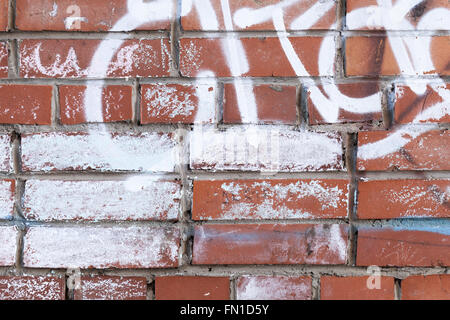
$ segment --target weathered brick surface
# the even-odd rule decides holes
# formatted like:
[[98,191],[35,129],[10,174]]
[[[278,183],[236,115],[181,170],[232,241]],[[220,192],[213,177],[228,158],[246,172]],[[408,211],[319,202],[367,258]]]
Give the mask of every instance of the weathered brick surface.
[[447,130],[433,130],[427,127],[412,127],[410,128],[403,128],[393,131],[382,131],[360,132],[358,136],[358,145],[357,168],[362,171],[422,170],[450,170],[449,134]]
[[[401,8],[395,6],[396,2],[392,2],[394,5],[390,6],[375,0],[347,0],[346,5],[347,11],[346,22],[349,29],[354,30],[405,30],[407,27],[419,30],[431,30],[437,28],[448,31],[449,27],[445,20],[445,16],[442,11],[450,8],[450,4],[445,0],[433,0],[412,2],[411,8],[405,12]],[[398,18],[400,14],[404,15],[404,21]]]
[[218,180],[214,181],[194,181],[193,208],[192,218],[200,220],[241,219],[280,219],[343,218],[347,216],[348,191],[348,181],[342,180]]
[[174,267],[178,266],[179,234],[178,229],[170,228],[140,227],[104,227],[90,226],[88,227],[34,227],[30,228],[24,238],[24,251],[23,262],[26,267],[41,268],[98,268],[102,269],[109,268],[155,268]]
[[65,300],[65,279],[61,277],[31,276],[2,276],[0,279],[0,300]]
[[9,71],[8,62],[8,57],[9,55],[8,46],[6,42],[0,42],[0,78],[7,78],[8,76],[8,69]]
[[[309,124],[313,125],[318,124],[356,122],[364,122],[378,120],[382,120],[381,98],[381,94],[379,86],[376,82],[369,82],[367,83],[357,83],[333,85],[322,85],[308,88],[307,95],[307,99],[309,120]],[[376,97],[374,105],[369,105],[371,112],[366,111],[367,105],[358,100],[373,95]],[[326,115],[334,108],[338,109],[336,113],[337,117],[334,121],[327,120]],[[328,97],[328,101],[319,95],[323,91]],[[336,94],[337,90],[341,95]]]
[[[359,183],[358,190],[358,217],[362,219],[379,219],[425,217],[430,217],[443,218],[450,217],[450,209],[448,205],[449,198],[450,180],[379,180],[377,181],[363,181]],[[376,206],[372,205],[377,202]]]
[[[202,72],[210,70],[215,76],[220,77],[240,76],[249,77],[293,77],[297,75],[325,76],[329,76],[333,75],[333,68],[331,67],[325,70],[319,70],[317,60],[312,56],[317,56],[322,42],[325,39],[321,37],[296,37],[288,38],[295,52],[302,59],[305,69],[301,74],[297,74],[291,65],[288,58],[283,52],[282,47],[278,38],[271,38],[255,38],[223,39],[216,38],[208,39],[180,39],[180,69],[183,76],[190,77],[202,76]],[[247,54],[245,59],[244,55],[240,57],[241,61],[235,62],[240,66],[230,70],[227,64],[227,54],[232,55],[226,51],[223,53],[223,47],[228,48],[235,48],[239,53],[241,47]],[[217,54],[211,56],[210,52],[216,52]]]
[[10,149],[11,140],[10,136],[5,134],[0,134],[0,171],[1,171],[5,172],[10,171],[11,167],[11,147]]
[[4,219],[12,217],[13,214],[14,204],[15,180],[0,180],[0,219]]
[[155,278],[155,296],[157,300],[228,300],[230,295],[230,279],[226,277],[215,277],[193,276],[164,276]]
[[132,118],[132,88],[129,86],[117,86],[95,87],[97,92],[101,92],[102,105],[100,118],[95,116],[98,110],[92,102],[86,100],[86,86],[82,86],[65,85],[59,87],[60,119],[62,124],[76,124],[90,122],[107,122],[130,121]]
[[0,226],[0,242],[2,245],[0,248],[0,266],[10,266],[14,265],[15,261],[16,251],[17,233],[17,229],[15,227],[5,226]]
[[409,227],[407,222],[405,226],[400,225],[396,228],[363,228],[358,230],[357,259],[357,265],[366,266],[374,265],[381,266],[448,266],[450,263],[450,257],[448,254],[448,244],[450,237],[444,221],[442,226],[424,226],[414,227],[414,223]]
[[244,276],[238,278],[237,283],[236,295],[238,300],[307,300],[311,299],[311,294],[312,282],[310,277],[299,277],[277,276]]
[[259,224],[229,225],[204,225],[195,227],[193,254],[193,264],[344,264],[347,257],[347,228],[343,225],[335,225],[271,224]]
[[126,134],[112,134],[108,132],[94,132],[88,133],[49,133],[22,135],[22,166],[25,171],[86,170],[113,171],[173,171],[175,159],[175,142],[171,134],[148,133]]
[[[80,0],[75,3],[69,0],[61,0],[54,2],[46,0],[18,0],[16,3],[16,25],[19,30],[41,31],[45,30],[60,31],[108,31],[124,16],[128,13],[127,0],[114,0],[110,1],[98,0]],[[115,31],[127,31],[136,29],[143,30],[150,30],[169,29],[170,25],[170,17],[169,12],[165,15],[160,16],[157,22],[147,23],[133,28],[128,25],[124,25],[113,30]],[[140,5],[138,0],[135,4],[131,3],[133,11],[138,15],[151,12],[151,6]],[[80,22],[78,29],[76,22]],[[167,0],[168,3],[173,0]]]
[[[334,1],[328,0],[318,2],[313,0],[308,0],[297,2],[293,2],[277,0],[272,0],[265,3],[250,0],[238,1],[240,2],[230,1],[230,12],[234,17],[231,27],[225,22],[220,0],[211,0],[212,8],[217,15],[217,20],[206,23],[201,23],[204,19],[204,15],[209,13],[209,7],[205,8],[205,4],[201,2],[197,2],[200,6],[192,6],[190,1],[182,1],[182,10],[187,13],[181,18],[181,24],[184,30],[201,30],[214,31],[237,30],[275,30],[282,31],[284,30],[275,26],[272,19],[272,15],[275,10],[283,9],[285,25],[286,30],[325,29],[335,29],[334,25],[336,18],[336,5]],[[304,21],[298,17],[303,14],[310,9],[310,20]]]
[[[195,85],[179,84],[157,84],[141,85],[141,124],[162,123],[212,123],[215,118],[215,110],[217,90],[214,85],[202,84]],[[207,107],[206,112],[199,113],[200,103]]]
[[190,138],[190,168],[198,170],[215,170],[219,171],[228,170],[251,171],[298,172],[305,171],[330,171],[343,170],[342,151],[342,138],[339,134],[288,130],[282,127],[236,127],[225,131],[220,131],[210,128],[203,128],[192,131]]
[[100,276],[87,277],[83,275],[80,279],[78,284],[80,288],[76,288],[74,298],[77,300],[146,300],[147,296],[147,282],[146,278],[140,277],[122,277]]
[[410,276],[402,281],[402,300],[450,300],[450,294],[449,290],[450,286],[450,275],[446,274],[447,275],[434,275],[424,276],[420,275]]
[[255,97],[255,101],[257,108],[257,122],[267,124],[294,124],[297,119],[297,95],[295,86],[264,85],[239,84],[225,84],[224,93],[223,119],[225,123],[252,123],[252,121],[244,116],[246,114],[245,109],[250,107],[245,104],[239,104],[237,93],[240,87],[248,87],[250,91],[254,93]]
[[8,24],[9,6],[9,1],[7,0],[0,0],[0,31],[4,31],[8,30]]
[[47,180],[27,180],[25,187],[25,191],[23,200],[24,214],[28,219],[49,221],[58,220],[84,220],[95,221],[126,220],[173,220],[178,218],[180,207],[181,185],[174,181],[146,181],[139,185],[134,185],[132,181],[69,181]]
[[447,97],[450,93],[450,84],[432,84],[427,86],[424,94],[418,94],[409,85],[397,85],[395,88],[395,113],[394,118],[396,123],[402,124],[411,123],[450,123],[450,107],[449,100]]
[[[20,76],[26,78],[100,78],[109,77],[113,78],[136,77],[161,77],[169,75],[169,54],[170,46],[167,39],[153,40],[131,40],[109,39],[103,45],[108,46],[108,53],[113,52],[109,65],[102,68],[97,64],[90,64],[101,41],[89,39],[84,40],[74,39],[68,40],[38,39],[36,40],[22,40],[19,45],[20,65]],[[103,61],[94,60],[98,63]]]
[[393,36],[389,39],[381,36],[377,37],[354,36],[346,39],[346,76],[369,76],[374,77],[378,76],[401,75],[415,76],[435,74],[433,75],[447,76],[450,74],[450,70],[448,66],[448,62],[450,58],[450,38],[447,36],[437,36],[433,37],[425,36],[421,36],[420,40],[424,43],[430,43],[430,53],[433,65],[416,63],[413,67],[408,64],[399,65],[397,61],[410,60],[406,52],[397,53],[398,59],[393,51],[391,41],[397,44],[406,41],[412,42],[416,40],[419,44],[416,37],[397,37]]
[[394,278],[390,277],[381,276],[377,280],[374,275],[373,278],[368,276],[348,277],[325,276],[320,279],[320,295],[321,300],[393,300],[395,296],[394,282]]
[[[87,0],[0,0],[0,299],[63,299],[67,300],[188,299],[448,299],[449,233],[450,152],[449,129],[450,2],[446,0]],[[381,288],[370,288],[376,283],[369,271],[381,267]]]
[[11,124],[29,124],[50,125],[51,123],[52,109],[52,86],[19,85],[0,85],[0,123]]

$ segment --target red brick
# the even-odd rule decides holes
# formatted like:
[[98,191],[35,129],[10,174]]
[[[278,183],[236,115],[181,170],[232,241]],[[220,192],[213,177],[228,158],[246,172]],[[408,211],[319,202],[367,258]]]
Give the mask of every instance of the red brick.
[[230,294],[230,279],[226,277],[186,276],[166,276],[162,277],[156,277],[155,282],[155,294],[157,300],[229,300]]
[[131,86],[121,86],[117,85],[111,86],[107,86],[100,88],[92,84],[89,85],[102,91],[102,120],[98,121],[87,119],[87,112],[94,112],[97,105],[95,104],[90,104],[88,109],[86,108],[85,101],[86,86],[81,86],[67,85],[59,86],[60,112],[60,119],[63,124],[77,124],[89,122],[107,122],[130,121],[132,118],[132,90]]
[[[278,38],[256,38],[224,39],[213,38],[207,39],[180,39],[180,69],[183,76],[194,77],[205,71],[212,71],[216,77],[244,76],[245,77],[293,77],[297,76],[286,55],[282,47]],[[295,52],[302,62],[308,74],[298,74],[304,76],[308,75],[315,76],[323,75],[333,76],[333,70],[325,70],[319,71],[318,64],[318,56],[324,37],[291,37],[289,39]],[[239,53],[242,60],[234,63],[239,63],[241,74],[236,70],[233,75],[227,62],[226,52],[235,47],[240,48],[241,43],[244,51]],[[334,60],[334,51],[328,58]],[[245,66],[248,60],[248,70]],[[331,37],[327,40],[334,41]]]
[[[141,86],[141,124],[158,123],[211,123],[215,121],[216,97],[217,92],[215,85],[201,84],[192,85],[184,84],[159,84],[150,84]],[[199,109],[200,97],[204,98],[203,105],[208,110],[202,110],[201,115],[198,115]]]
[[50,125],[51,123],[52,107],[52,86],[24,85],[15,85],[0,85],[0,123],[11,124],[27,124]]
[[[297,114],[297,95],[295,86],[277,85],[263,85],[241,84],[225,84],[224,89],[224,102],[223,121],[226,123],[258,123],[293,124],[296,122]],[[247,107],[247,101],[243,101],[239,104],[236,91],[236,86],[241,86],[246,87],[248,92],[253,92],[257,109],[257,119],[242,119],[240,107]]]
[[240,264],[244,265],[251,264],[344,264],[347,257],[347,227],[343,225],[275,224],[247,224],[229,225],[203,225],[195,227],[193,254],[193,264]]
[[150,226],[144,227],[133,226],[129,227],[122,227],[81,226],[77,227],[31,227],[27,232],[24,238],[24,247],[23,260],[24,266],[34,268],[96,268],[100,269],[113,268],[168,268],[178,266],[178,254],[180,242],[179,230],[175,228]]
[[14,201],[15,181],[13,180],[0,180],[0,219],[6,219],[11,218],[14,212]]
[[58,132],[50,133],[24,134],[21,141],[22,155],[22,170],[27,171],[46,171],[65,170],[74,171],[87,170],[110,171],[154,171],[171,172],[175,169],[176,153],[176,145],[173,134],[149,132],[137,133],[109,133],[93,131],[89,133],[62,133]]
[[11,169],[11,139],[9,135],[4,134],[0,134],[0,171],[5,172],[9,172]]
[[343,218],[347,216],[348,193],[348,181],[344,180],[213,180],[194,181],[193,204],[192,218],[196,220],[217,219],[272,219],[309,218]]
[[[16,0],[16,25],[19,30],[34,31],[41,31],[45,30],[58,31],[109,31],[115,26],[117,22],[129,12],[127,5],[131,1],[123,0],[77,0],[76,3],[80,10],[79,15],[82,19],[80,21],[80,29],[75,29],[75,25],[68,21],[66,26],[65,22],[68,17],[78,17],[78,13],[69,7],[75,4],[70,0],[58,0],[57,2],[45,0]],[[127,31],[135,29],[142,30],[148,30],[169,29],[170,25],[170,21],[169,17],[173,12],[160,12],[157,22],[150,23],[146,23],[136,28],[132,28],[128,26],[116,27],[113,31]],[[144,13],[138,11],[146,8],[137,7],[132,13],[136,15],[141,15]],[[129,20],[134,22],[135,18],[131,15]],[[163,19],[166,15],[167,19]]]
[[[367,282],[373,280],[367,276],[353,277],[322,276],[320,281],[321,287],[320,292],[321,300],[394,300],[395,296],[394,287],[394,278],[388,277],[380,276],[380,287],[370,288]],[[369,284],[372,285],[371,281]]]
[[311,298],[312,282],[310,277],[269,276],[244,276],[238,278],[237,282],[236,295],[238,300],[310,300]]
[[431,130],[427,127],[407,127],[392,131],[359,132],[358,137],[358,148],[357,169],[363,171],[406,170],[450,170],[450,151],[449,153],[450,136],[447,130]]
[[[384,36],[355,36],[347,38],[346,43],[346,76],[370,76],[374,77],[379,76],[406,75],[415,76],[433,74],[444,76],[450,75],[450,69],[447,62],[450,60],[450,36],[422,36],[419,38],[411,36],[392,36],[388,38]],[[430,39],[431,43],[429,51],[434,67],[433,69],[428,68],[425,64],[421,65],[415,64],[412,70],[407,70],[407,68],[403,68],[398,64],[390,43],[392,41],[413,41],[418,39],[423,41],[423,47]],[[407,55],[400,57],[401,61],[409,61],[410,57]]]
[[[443,218],[450,217],[450,209],[448,205],[449,201],[450,180],[381,180],[375,181],[359,182],[358,189],[358,217],[361,219],[386,219],[406,217],[426,217]],[[375,207],[374,203],[378,204]]]
[[405,279],[401,281],[402,300],[450,300],[450,275],[447,274],[443,275],[434,275],[424,276],[420,275],[410,276]]
[[15,227],[7,226],[0,226],[0,243],[2,244],[0,247],[0,266],[13,266],[15,263],[16,248],[17,236],[17,230]]
[[143,277],[123,277],[101,276],[91,276],[93,277],[83,276],[80,280],[80,288],[75,290],[74,296],[75,300],[146,300],[147,296],[147,280]]
[[[149,220],[177,220],[180,210],[181,184],[176,181],[146,181],[139,185],[134,185],[131,180],[125,181],[73,181],[51,180],[27,180],[25,186],[25,191],[23,197],[23,213],[26,219],[44,221],[67,220],[100,221]],[[104,197],[105,193],[109,197]]]
[[357,247],[357,265],[362,266],[378,265],[379,266],[398,266],[402,267],[411,266],[450,266],[450,256],[448,253],[448,245],[450,237],[444,229],[441,234],[439,228],[433,228],[432,222],[429,222],[431,231],[421,231],[419,227],[415,230],[411,228],[365,228],[359,229]]
[[450,101],[446,98],[450,93],[450,84],[440,84],[436,85],[426,85],[426,91],[422,94],[416,94],[409,85],[396,85],[395,113],[394,117],[396,123],[406,124],[407,123],[450,123]]
[[231,127],[224,131],[206,127],[194,129],[190,137],[190,168],[196,170],[209,170],[222,171],[227,170],[248,171],[283,172],[319,171],[329,171],[344,170],[342,158],[342,137],[337,133],[325,133],[302,130],[298,131],[281,126],[237,126]]
[[[169,75],[169,54],[170,46],[167,39],[146,40],[130,40],[108,39],[103,41],[90,39],[84,40],[75,39],[65,40],[36,40],[22,40],[19,45],[20,63],[20,76],[27,78],[99,78],[110,77],[114,78],[133,77],[160,77]],[[108,46],[100,61],[100,55],[96,61],[92,60],[95,53],[101,43]],[[113,57],[105,71],[101,68],[101,64],[105,62],[110,52]]]
[[[379,15],[375,9],[383,9],[383,7],[379,5],[377,0],[347,0],[346,6],[347,8],[347,14],[346,19],[347,25],[350,30],[384,29],[387,30],[404,30],[404,25],[398,23],[394,20],[387,23],[384,28],[376,24],[377,21],[380,21],[383,16],[395,15],[399,15],[402,13],[396,13],[392,10],[398,10],[395,4],[399,1],[395,1],[391,12],[391,10],[385,7],[383,11],[379,11]],[[405,16],[406,21],[418,30],[426,30],[430,28],[429,24],[419,24],[422,18],[435,9],[450,9],[450,3],[446,0],[426,0],[412,6]],[[448,25],[445,25],[446,21],[442,21],[443,25],[442,29],[449,29]],[[356,14],[355,10],[359,10],[360,14]]]
[[8,69],[9,71],[8,64],[8,58],[9,54],[8,51],[8,47],[6,43],[4,42],[0,42],[0,78],[7,78],[8,76]]
[[[307,95],[307,100],[309,119],[309,124],[314,125],[318,124],[337,123],[378,121],[382,120],[381,97],[381,93],[378,83],[374,82],[362,82],[360,83],[354,83],[333,85],[329,84],[316,86],[308,88]],[[377,96],[376,97],[377,104],[368,105],[358,99],[363,99],[373,95]],[[333,109],[336,110],[336,117],[333,119],[327,117]],[[336,86],[342,96],[335,96],[331,95],[335,90]],[[377,109],[374,111],[366,112],[367,108],[371,110]],[[327,104],[321,99],[327,99]],[[322,115],[325,111],[327,116]],[[354,111],[346,111],[349,109]]]
[[65,279],[61,277],[33,276],[2,276],[0,279],[0,300],[65,300]]
[[[336,17],[336,6],[333,0],[327,0],[318,2],[313,0],[295,1],[288,5],[282,5],[282,0],[271,0],[262,2],[250,0],[242,0],[240,1],[229,1],[229,9],[234,22],[232,28],[236,30],[283,30],[275,27],[272,18],[272,13],[279,8],[284,10],[283,14],[286,30],[325,29],[334,29]],[[186,1],[182,1],[182,10],[187,13],[181,18],[181,23],[184,30],[202,30],[223,31],[227,30],[224,21],[224,15],[220,0],[212,0],[211,3],[215,17],[208,21],[211,26],[202,26],[200,13],[195,6],[189,8]],[[312,15],[313,24],[305,23],[302,18],[306,11],[314,7],[319,12]],[[203,15],[210,13],[202,5]],[[253,25],[251,19],[257,19]]]
[[4,31],[8,30],[8,26],[9,4],[9,0],[0,0],[0,31]]

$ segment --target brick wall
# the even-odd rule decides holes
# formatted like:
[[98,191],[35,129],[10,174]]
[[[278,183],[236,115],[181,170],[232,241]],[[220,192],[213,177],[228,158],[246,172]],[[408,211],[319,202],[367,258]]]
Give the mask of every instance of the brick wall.
[[386,1],[382,7],[374,0],[264,0],[148,0],[0,0],[0,299],[450,299],[450,261],[450,138],[448,133],[450,114],[450,3],[446,0],[412,1]]

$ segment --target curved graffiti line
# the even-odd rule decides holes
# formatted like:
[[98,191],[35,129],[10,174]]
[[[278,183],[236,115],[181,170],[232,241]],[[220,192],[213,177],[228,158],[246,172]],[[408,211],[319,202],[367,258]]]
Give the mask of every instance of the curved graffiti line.
[[[233,23],[241,28],[272,20],[282,48],[289,62],[297,76],[310,77],[300,58],[296,53],[286,31],[283,8],[300,2],[300,0],[285,0],[276,5],[271,5],[257,9],[241,8],[232,16],[228,0],[220,1],[226,31],[233,31]],[[339,106],[345,110],[354,113],[368,113],[381,111],[381,102],[377,93],[363,98],[353,98],[341,93],[333,79],[327,79],[323,94],[316,86],[310,87],[311,97],[321,116],[327,121],[333,122],[338,118]],[[89,132],[91,142],[98,147],[112,164],[127,168],[130,164],[125,156],[116,156],[124,151],[114,143],[104,124],[100,124],[103,120],[101,88],[105,81],[97,81],[95,85],[88,81],[84,103],[87,122],[100,122],[98,129]],[[348,14],[352,23],[351,28],[370,27],[382,27],[387,30],[393,25],[409,30],[415,30],[404,16],[421,1],[399,1],[393,6],[390,0],[378,0],[378,7],[368,7],[355,10]],[[391,32],[386,32],[397,62],[403,71],[414,72],[418,70],[434,70],[433,62],[430,54],[430,38],[409,40],[393,36]],[[159,0],[149,2],[128,0],[128,13],[121,18],[110,31],[133,30],[145,23],[171,18],[174,9],[171,1]],[[359,151],[362,159],[372,159],[386,155],[404,146],[410,140],[401,138],[406,133],[413,137],[432,129],[433,125],[417,129],[404,128],[394,131],[392,135],[380,141],[361,147]],[[249,71],[247,55],[241,41],[227,33],[222,42],[222,46],[232,77],[239,77]],[[87,74],[102,78],[107,76],[108,68],[114,56],[125,40],[101,41],[92,59]],[[233,80],[236,91],[238,107],[243,122],[256,123],[258,119],[256,100],[251,85],[245,85],[242,79],[238,78]],[[181,15],[187,15],[195,6],[202,28],[208,30],[218,29],[218,18],[210,0],[184,0]],[[318,21],[332,6],[332,2],[317,2],[292,22],[291,28],[308,28]],[[321,74],[328,74],[334,63],[334,56],[328,53],[336,51],[333,37],[324,37],[318,56],[318,67]],[[449,21],[444,19],[435,19],[436,15],[450,17],[450,10],[436,8],[427,13],[418,24],[418,28],[443,28],[439,21]],[[193,128],[193,134],[202,134],[202,127],[196,123],[201,122],[202,116],[210,106],[203,102],[208,99],[203,91],[197,90],[199,105]],[[431,87],[448,102],[449,94],[441,78],[435,80]],[[443,106],[437,104],[422,112],[413,119],[413,123],[433,118],[434,110]],[[427,83],[417,83],[404,79],[416,94],[424,94]],[[134,159],[133,168],[136,164],[148,169],[157,168],[164,158],[154,159],[153,163],[139,163],[139,159]],[[196,76],[216,77],[212,71],[203,71]],[[131,178],[142,183],[148,178]],[[407,51],[418,53],[410,56]],[[370,150],[385,150],[381,153]],[[217,86],[217,79],[212,85]]]

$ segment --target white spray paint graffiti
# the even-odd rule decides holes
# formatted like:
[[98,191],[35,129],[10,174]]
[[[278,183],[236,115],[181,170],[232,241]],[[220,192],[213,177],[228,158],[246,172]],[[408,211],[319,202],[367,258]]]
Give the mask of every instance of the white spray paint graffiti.
[[[285,8],[298,4],[303,0],[285,0],[256,9],[242,7],[232,14],[229,0],[220,0],[220,6],[226,31],[234,31],[234,26],[245,28],[265,22],[272,22],[275,28],[283,51],[296,75],[302,78],[302,83],[310,86],[310,96],[319,113],[325,121],[333,123],[338,119],[339,107],[351,113],[362,114],[381,111],[380,93],[361,98],[353,98],[342,93],[332,77],[333,73],[335,45],[333,37],[325,36],[320,47],[317,61],[319,73],[329,76],[322,80],[323,92],[316,86],[311,85],[313,81],[302,61],[295,51],[286,29],[308,29],[334,7],[334,1],[318,1],[293,20],[288,28],[284,20]],[[393,5],[391,0],[378,0],[378,6],[372,6],[356,9],[347,15],[348,29],[369,28],[384,28],[399,68],[407,74],[416,74],[421,75],[435,69],[430,52],[431,37],[401,38],[389,30],[415,30],[414,26],[406,19],[406,14],[422,0],[409,1],[399,0]],[[242,76],[250,70],[246,52],[240,39],[231,33],[227,33],[222,40],[222,49],[235,86],[239,112],[244,123],[257,123],[258,118],[256,101],[250,80],[242,81]],[[110,31],[133,30],[146,23],[174,19],[174,2],[164,0],[146,1],[128,0],[128,12],[113,27]],[[415,137],[436,127],[432,125],[411,129],[406,127],[395,131],[387,138],[360,148],[359,156],[364,159],[372,159],[386,155],[402,147]],[[105,78],[113,58],[126,40],[102,41],[93,56],[89,68],[83,75]],[[427,84],[442,97],[444,102],[434,105],[417,115],[413,123],[434,118],[444,110],[450,94],[440,78],[434,78],[431,85],[426,81],[416,82],[400,77],[417,95],[425,93]],[[196,10],[202,29],[209,30],[219,30],[218,14],[210,0],[183,0],[181,15],[185,16]],[[124,152],[110,137],[105,126],[100,124],[98,129],[89,131],[91,142],[103,151],[108,161],[118,166],[117,161],[123,161],[126,157],[115,157]],[[85,96],[86,118],[88,122],[102,122],[103,116],[102,111],[101,86],[105,83],[101,80],[94,83],[87,81],[87,88]],[[435,8],[426,13],[417,24],[417,29],[426,30],[434,30],[445,29],[450,18],[450,10],[443,8]],[[210,112],[211,97],[203,90],[197,90],[199,106],[193,128],[192,137],[201,136],[204,132],[201,119]],[[217,87],[217,81],[213,72],[204,69],[196,78],[208,77]],[[259,142],[257,133],[248,131],[249,144],[257,146]],[[164,158],[154,158],[155,172],[159,162],[164,162]],[[68,55],[66,63],[73,63],[74,56]],[[139,184],[145,181],[141,178],[135,178]],[[403,138],[406,134],[410,135],[409,139]],[[199,85],[203,80],[196,80]],[[147,162],[143,167],[149,167]],[[415,52],[411,56],[408,52]]]

